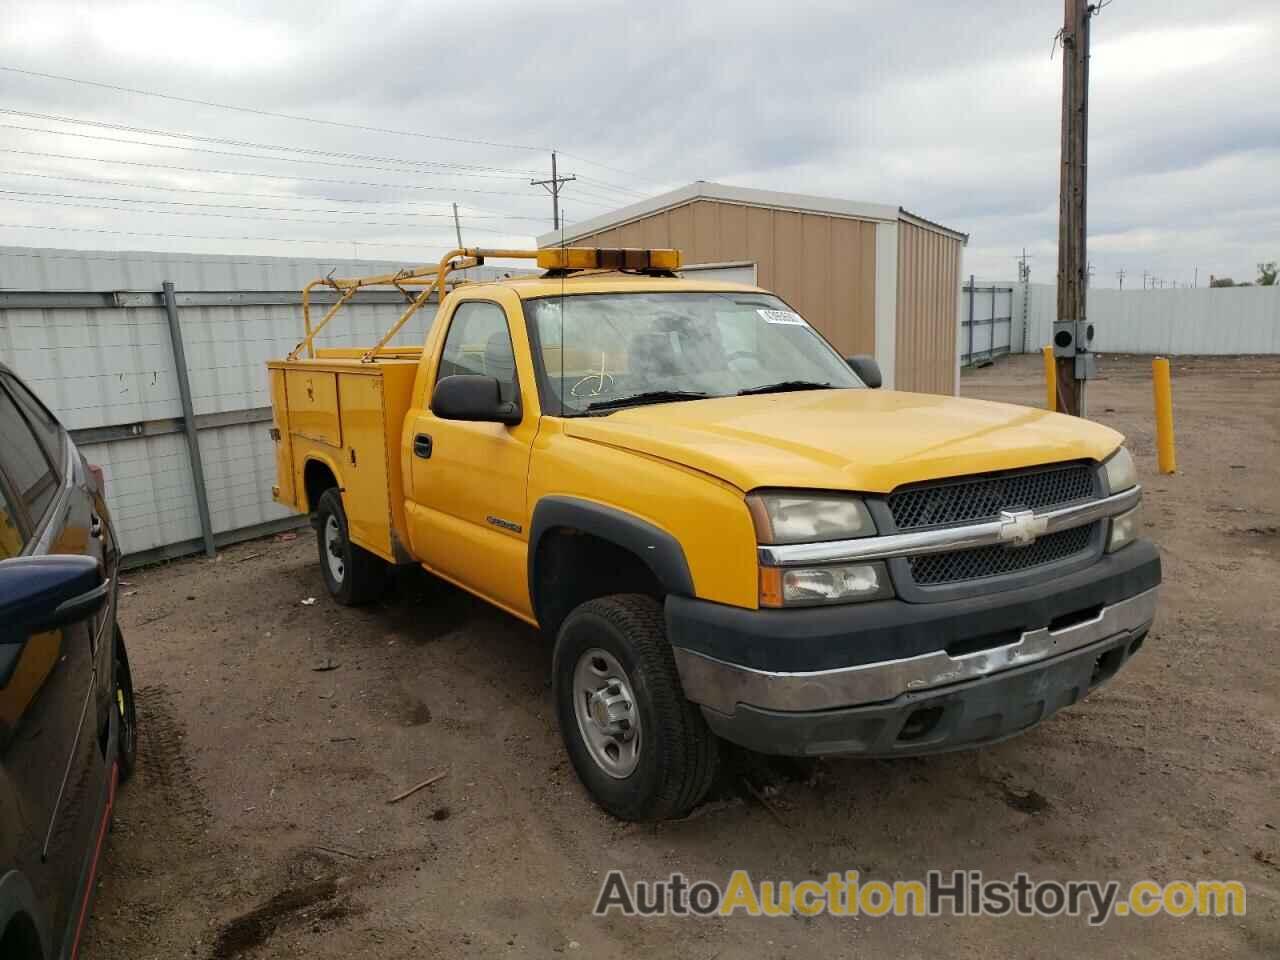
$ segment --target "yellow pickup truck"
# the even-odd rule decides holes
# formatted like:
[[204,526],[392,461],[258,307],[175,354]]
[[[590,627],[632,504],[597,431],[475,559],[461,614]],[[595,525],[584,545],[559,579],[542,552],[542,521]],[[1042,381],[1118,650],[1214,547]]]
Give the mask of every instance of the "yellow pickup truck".
[[[1154,618],[1161,568],[1155,546],[1138,537],[1141,490],[1120,434],[1095,423],[1026,407],[882,390],[875,360],[843,357],[782,299],[755,287],[680,278],[678,251],[564,248],[535,251],[457,249],[432,268],[352,280],[324,280],[338,300],[314,328],[304,290],[306,337],[286,359],[269,363],[278,472],[276,500],[313,518],[327,590],[342,604],[374,601],[392,564],[416,564],[556,637],[551,667],[558,722],[577,775],[601,806],[623,819],[682,816],[705,795],[716,773],[722,738],[761,752],[788,755],[912,756],[990,743],[1028,729],[1109,679],[1141,647]],[[316,349],[315,336],[363,287],[397,285],[411,301],[393,329],[368,349]],[[542,275],[491,282],[457,282],[458,272],[487,258],[536,259]],[[439,307],[422,349],[387,346],[410,316],[434,299]]]

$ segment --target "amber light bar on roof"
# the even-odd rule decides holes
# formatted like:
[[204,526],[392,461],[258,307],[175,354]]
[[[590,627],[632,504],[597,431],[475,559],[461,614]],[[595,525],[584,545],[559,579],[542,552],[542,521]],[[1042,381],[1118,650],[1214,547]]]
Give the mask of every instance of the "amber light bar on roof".
[[[288,355],[289,360],[297,360],[305,349],[308,357],[315,357],[314,338],[360,289],[375,286],[396,286],[405,296],[409,304],[400,317],[375,345],[363,355],[362,360],[372,362],[407,321],[436,293],[443,296],[446,280],[451,272],[483,264],[486,258],[535,260],[540,268],[551,271],[592,270],[676,271],[681,265],[681,252],[673,249],[559,247],[534,250],[470,248],[460,248],[447,253],[437,265],[403,269],[397,273],[345,279],[323,278],[308,283],[301,292],[305,337]],[[310,291],[317,286],[328,286],[340,295],[337,300],[313,330],[310,313]],[[423,287],[415,296],[406,287]]]
[[651,270],[674,271],[681,267],[681,255],[678,249],[599,248],[565,247],[561,248],[547,248],[537,251],[537,262],[539,267],[549,270],[575,270],[598,269],[646,271]]

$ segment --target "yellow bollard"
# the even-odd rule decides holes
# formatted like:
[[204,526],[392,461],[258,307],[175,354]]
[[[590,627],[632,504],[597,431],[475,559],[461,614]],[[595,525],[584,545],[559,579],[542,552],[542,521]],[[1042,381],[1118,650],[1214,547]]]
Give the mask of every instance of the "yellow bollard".
[[1045,346],[1042,350],[1045,374],[1046,392],[1046,409],[1050,411],[1056,411],[1056,363],[1052,346]]
[[1159,471],[1163,474],[1172,474],[1176,472],[1176,465],[1170,368],[1169,359],[1158,357],[1153,359],[1152,367],[1156,420],[1156,434]]

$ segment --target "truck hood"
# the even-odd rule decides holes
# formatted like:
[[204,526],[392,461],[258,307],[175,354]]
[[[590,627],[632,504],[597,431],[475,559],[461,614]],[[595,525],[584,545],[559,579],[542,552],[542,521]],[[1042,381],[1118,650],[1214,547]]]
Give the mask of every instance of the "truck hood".
[[942,396],[880,390],[840,389],[700,400],[628,408],[604,417],[565,420],[565,432],[571,436],[666,460],[718,477],[744,491],[762,487],[792,487],[884,493],[910,482],[1079,459],[1101,460],[1114,451],[1123,439],[1119,433],[1096,423],[1035,408]]

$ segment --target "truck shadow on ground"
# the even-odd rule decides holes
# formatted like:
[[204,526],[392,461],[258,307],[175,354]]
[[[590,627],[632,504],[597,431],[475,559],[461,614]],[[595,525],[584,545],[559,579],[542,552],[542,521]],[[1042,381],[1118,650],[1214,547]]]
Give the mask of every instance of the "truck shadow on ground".
[[[793,758],[758,754],[726,743],[723,747],[721,771],[705,802],[688,819],[698,819],[735,806],[754,810],[782,824],[790,807],[846,805],[874,793],[879,800],[914,792],[951,793],[963,809],[963,796],[973,797],[975,782],[985,810],[995,798],[1010,810],[1028,817],[1049,812],[1053,804],[1035,788],[1012,785],[1009,774],[992,770],[997,763],[976,761],[973,754],[887,760],[844,758]],[[455,644],[466,651],[468,671],[483,683],[497,687],[511,684],[524,689],[527,710],[553,715],[550,668],[554,639],[465,591],[418,568],[401,568],[392,574],[387,595],[366,614],[375,615],[388,631],[415,645]],[[592,803],[585,792],[580,792],[581,803]]]

